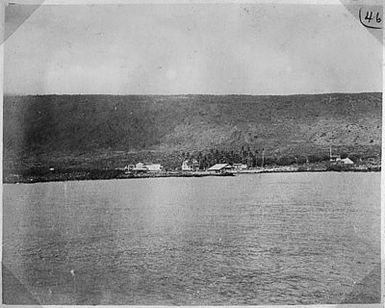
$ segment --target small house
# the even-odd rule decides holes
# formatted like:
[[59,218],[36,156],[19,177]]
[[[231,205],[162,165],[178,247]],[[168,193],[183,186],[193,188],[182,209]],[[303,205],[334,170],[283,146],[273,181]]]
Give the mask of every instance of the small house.
[[195,171],[199,169],[199,164],[197,160],[195,159],[186,159],[188,160],[184,160],[182,164],[182,171]]
[[163,168],[161,164],[149,164],[145,165],[145,166],[149,172],[160,172],[164,169]]
[[138,163],[137,163],[133,169],[133,171],[138,172],[147,172],[148,170],[145,164],[144,164],[140,162]]
[[206,170],[209,172],[216,173],[222,173],[233,170],[233,167],[231,165],[227,164],[216,164]]

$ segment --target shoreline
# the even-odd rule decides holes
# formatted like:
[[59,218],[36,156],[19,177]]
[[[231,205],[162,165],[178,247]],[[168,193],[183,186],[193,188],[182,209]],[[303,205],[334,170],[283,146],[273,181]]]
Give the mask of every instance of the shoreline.
[[120,172],[117,170],[99,170],[96,174],[91,171],[75,172],[55,172],[42,175],[9,175],[3,179],[3,184],[28,184],[54,182],[81,181],[124,179],[166,178],[188,177],[192,178],[209,177],[223,177],[245,175],[249,175],[273,173],[283,173],[324,172],[381,172],[381,167],[375,166],[376,167],[360,168],[328,169],[322,168],[290,168],[286,167],[258,169],[252,169],[232,172],[218,173],[211,173],[206,171],[192,172],[181,172],[169,171],[158,173],[132,174],[127,174]]

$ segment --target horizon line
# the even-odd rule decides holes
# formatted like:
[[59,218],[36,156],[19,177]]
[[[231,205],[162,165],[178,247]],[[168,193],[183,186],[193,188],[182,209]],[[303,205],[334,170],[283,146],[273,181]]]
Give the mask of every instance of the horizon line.
[[324,95],[347,94],[362,94],[379,93],[383,93],[382,89],[377,91],[373,91],[351,92],[328,92],[306,93],[302,93],[280,94],[261,94],[239,93],[189,93],[167,94],[158,94],[154,93],[148,94],[124,94],[102,93],[49,93],[39,94],[35,93],[29,94],[19,94],[3,93],[3,97],[10,96],[287,96],[310,95]]

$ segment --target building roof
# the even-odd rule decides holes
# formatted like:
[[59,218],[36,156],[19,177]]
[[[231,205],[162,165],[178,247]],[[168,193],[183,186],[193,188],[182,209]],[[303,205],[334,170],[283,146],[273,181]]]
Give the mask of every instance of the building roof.
[[162,168],[161,164],[149,164],[145,166],[147,169],[151,171],[158,170],[162,169]]
[[354,164],[354,162],[349,158],[345,158],[340,160],[345,164]]
[[227,164],[216,164],[214,165],[207,170],[210,171],[217,171],[221,170],[229,165]]

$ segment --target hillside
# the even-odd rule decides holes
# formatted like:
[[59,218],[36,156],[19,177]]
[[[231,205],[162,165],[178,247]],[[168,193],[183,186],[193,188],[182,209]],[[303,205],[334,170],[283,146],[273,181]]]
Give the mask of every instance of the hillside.
[[[264,147],[267,156],[277,156],[322,154],[327,155],[330,144],[337,151],[344,151],[352,155],[378,157],[381,146],[381,93],[361,93],[359,94],[333,94],[281,96],[213,95],[139,96],[81,95],[5,96],[4,101],[4,168],[10,172],[36,165],[59,163],[74,166],[82,164],[91,164],[98,160],[98,168],[107,167],[103,161],[108,161],[108,167],[119,165],[126,160],[141,159],[152,159],[160,161],[165,157],[172,157],[172,153],[202,151],[207,151],[211,149],[238,150],[243,146],[259,151]],[[151,157],[141,157],[141,153],[145,153]]]

